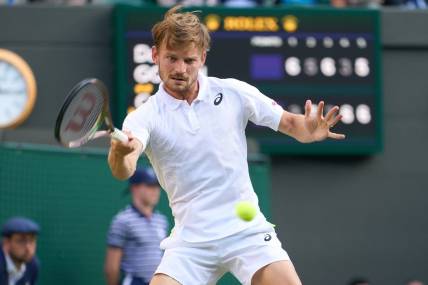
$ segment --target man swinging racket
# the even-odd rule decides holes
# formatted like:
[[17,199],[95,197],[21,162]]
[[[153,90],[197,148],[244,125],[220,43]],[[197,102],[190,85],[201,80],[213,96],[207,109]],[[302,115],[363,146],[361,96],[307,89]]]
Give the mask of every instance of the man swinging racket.
[[282,247],[271,225],[260,212],[249,223],[237,218],[235,214],[235,205],[242,201],[250,201],[258,210],[258,200],[251,183],[248,170],[245,130],[248,121],[286,134],[303,143],[319,141],[329,138],[344,139],[344,135],[331,132],[331,128],[342,119],[336,106],[323,116],[324,102],[319,102],[316,114],[311,114],[311,102],[306,100],[304,116],[290,113],[247,83],[233,79],[222,79],[204,76],[199,71],[205,62],[210,42],[210,34],[194,13],[179,11],[179,7],[174,7],[166,13],[164,19],[153,27],[154,46],[152,50],[153,61],[158,65],[161,83],[158,91],[136,110],[128,115],[123,124],[123,129],[129,136],[128,143],[112,139],[108,160],[113,175],[119,179],[125,179],[131,176],[135,170],[138,157],[144,151],[150,160],[162,186],[167,193],[175,220],[174,232],[160,244],[165,253],[150,285],[197,285],[214,284],[226,272],[231,272],[242,284],[267,285],[297,285],[301,283],[288,254]]

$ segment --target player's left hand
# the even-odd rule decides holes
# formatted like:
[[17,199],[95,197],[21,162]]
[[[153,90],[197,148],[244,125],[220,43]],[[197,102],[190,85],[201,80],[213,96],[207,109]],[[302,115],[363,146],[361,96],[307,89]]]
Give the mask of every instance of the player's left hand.
[[324,106],[324,102],[322,101],[318,104],[316,116],[311,115],[312,106],[312,102],[308,99],[305,104],[305,120],[304,124],[306,129],[309,133],[313,141],[321,141],[327,138],[338,139],[344,139],[346,135],[332,132],[329,130],[333,127],[342,119],[342,115],[338,114],[339,108],[338,106],[333,107],[326,115],[324,118],[323,114]]

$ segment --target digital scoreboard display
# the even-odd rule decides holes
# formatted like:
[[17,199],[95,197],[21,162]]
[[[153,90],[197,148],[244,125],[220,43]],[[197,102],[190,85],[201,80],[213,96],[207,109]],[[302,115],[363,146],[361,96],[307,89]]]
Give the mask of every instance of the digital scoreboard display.
[[[343,116],[342,122],[334,128],[334,132],[345,133],[347,137],[344,141],[329,140],[311,144],[302,144],[287,136],[262,127],[249,123],[246,132],[248,139],[257,145],[262,152],[274,154],[370,154],[382,150],[382,117],[379,12],[372,10],[342,10],[330,8],[298,8],[246,9],[205,8],[200,11],[200,17],[211,33],[212,43],[203,72],[209,76],[240,79],[255,86],[262,92],[273,99],[289,112],[303,113],[306,99],[312,99],[314,112],[320,99],[326,102],[326,111],[336,105],[340,106],[340,112]],[[157,67],[151,59],[151,48],[153,44],[151,33],[152,26],[164,17],[165,9],[153,7],[139,8],[119,5],[115,10],[117,87],[116,102],[118,119],[122,120],[126,114],[144,102],[148,97],[156,92],[160,81]]]

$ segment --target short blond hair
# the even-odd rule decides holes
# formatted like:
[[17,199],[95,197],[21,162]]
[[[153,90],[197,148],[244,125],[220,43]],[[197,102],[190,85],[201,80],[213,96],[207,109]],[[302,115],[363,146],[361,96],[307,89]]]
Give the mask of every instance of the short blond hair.
[[186,47],[192,43],[202,51],[208,51],[210,46],[211,39],[208,31],[205,25],[200,20],[198,16],[193,12],[180,12],[181,6],[177,5],[170,9],[166,12],[163,20],[155,24],[152,29],[152,35],[156,48],[160,48],[165,43],[167,48]]

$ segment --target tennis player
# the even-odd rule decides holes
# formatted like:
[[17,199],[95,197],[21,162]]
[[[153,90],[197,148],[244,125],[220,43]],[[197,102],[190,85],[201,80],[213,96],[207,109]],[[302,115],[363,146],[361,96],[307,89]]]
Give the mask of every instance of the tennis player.
[[160,244],[165,253],[150,285],[197,285],[214,284],[228,270],[244,284],[267,285],[296,285],[301,283],[289,256],[283,248],[272,227],[260,212],[250,223],[240,220],[234,213],[235,203],[245,200],[253,202],[258,208],[258,200],[251,183],[248,170],[245,130],[248,121],[286,134],[303,143],[319,141],[329,138],[343,139],[344,135],[331,132],[331,128],[342,119],[336,106],[323,116],[324,103],[320,102],[314,115],[311,111],[312,102],[306,100],[304,116],[285,112],[280,106],[247,83],[233,79],[222,79],[201,75],[200,70],[205,62],[210,43],[210,34],[194,13],[180,11],[178,6],[167,11],[163,20],[155,25],[152,30],[154,41],[152,56],[159,69],[159,75],[162,80],[158,92],[149,98],[147,102],[126,117],[123,127],[131,139],[125,144],[112,139],[108,161],[113,174],[117,179],[125,179],[132,175],[136,168],[136,162],[141,153],[145,152],[153,166],[162,187],[166,190],[175,220],[174,232]]

